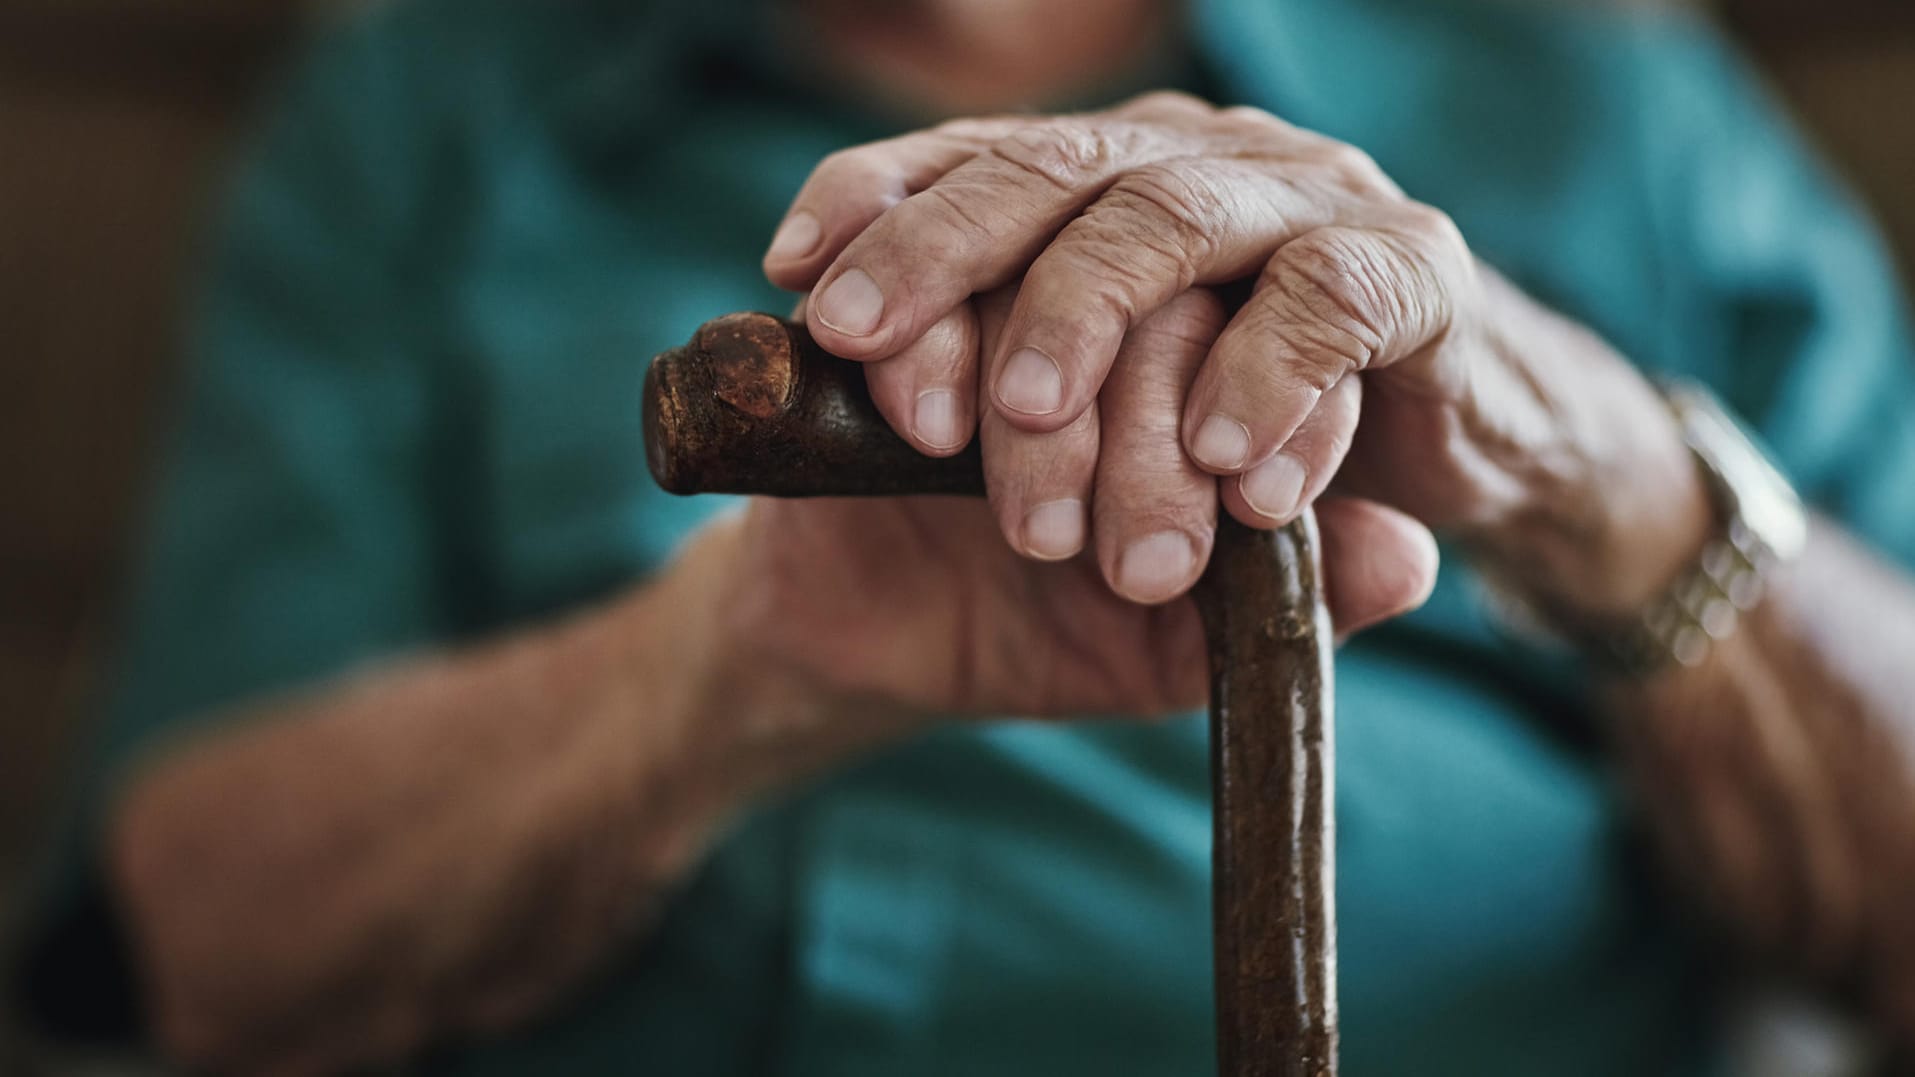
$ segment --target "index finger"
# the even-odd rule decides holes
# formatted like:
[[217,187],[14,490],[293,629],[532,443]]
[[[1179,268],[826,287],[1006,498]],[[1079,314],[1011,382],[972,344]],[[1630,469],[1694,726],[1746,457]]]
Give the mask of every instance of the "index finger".
[[774,233],[763,261],[763,270],[774,285],[796,291],[809,290],[843,247],[892,206],[925,188],[1027,119],[1002,118],[952,122],[926,131],[849,148],[827,156],[815,166]]
[[875,360],[895,354],[970,295],[997,288],[1020,275],[1056,233],[1126,171],[1178,151],[1189,138],[1170,126],[1122,114],[1031,121],[957,166],[929,187],[887,209],[840,251],[819,279],[809,311],[809,327],[826,350],[852,359]]

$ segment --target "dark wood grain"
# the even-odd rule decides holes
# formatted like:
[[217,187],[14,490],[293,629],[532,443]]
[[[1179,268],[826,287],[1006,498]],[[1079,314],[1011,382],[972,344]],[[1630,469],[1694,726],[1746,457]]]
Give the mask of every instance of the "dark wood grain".
[[1196,597],[1206,625],[1211,667],[1214,940],[1219,1072],[1232,1077],[1317,1077],[1336,1073],[1337,1031],[1333,843],[1334,756],[1332,632],[1323,602],[1315,519],[1308,515],[1287,529],[1262,533],[1225,520]]
[[[1314,519],[1307,517],[1280,532],[1257,532],[1226,519],[1219,526],[1215,554],[1195,594],[1206,626],[1210,657],[1214,820],[1214,943],[1220,1072],[1230,1077],[1317,1077],[1336,1073],[1337,1034],[1334,893],[1332,659]],[[707,322],[686,346],[657,357],[648,376],[644,413],[650,467],[662,487],[675,493],[735,493],[790,497],[984,493],[981,463],[976,447],[948,460],[925,457],[891,431],[870,400],[861,367],[823,353],[797,325],[763,314],[737,314]]]

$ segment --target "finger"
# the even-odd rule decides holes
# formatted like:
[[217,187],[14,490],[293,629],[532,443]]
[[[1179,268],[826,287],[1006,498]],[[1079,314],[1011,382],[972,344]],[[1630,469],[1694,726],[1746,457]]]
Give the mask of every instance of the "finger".
[[1409,516],[1372,501],[1331,496],[1315,506],[1321,534],[1327,601],[1339,641],[1371,626],[1421,607],[1435,586],[1439,565],[1438,545],[1429,530]]
[[823,273],[810,314],[811,332],[833,353],[860,360],[882,359],[902,347],[967,296],[998,287],[1022,273],[1060,228],[1128,170],[1187,148],[1191,137],[1169,126],[1107,116],[1071,116],[1030,122],[949,171],[934,184],[885,211],[841,251]]
[[[1227,317],[1221,300],[1201,288],[1182,295],[1144,321],[1126,338],[1111,376],[1094,408],[1101,415],[1102,437],[1095,479],[1094,532],[1099,565],[1113,590],[1131,601],[1155,605],[1182,595],[1195,583],[1211,553],[1216,524],[1218,480],[1194,466],[1183,450],[1179,436],[1181,405],[1190,383]],[[1041,448],[1052,436],[1018,431],[1013,437]]]
[[876,406],[896,432],[929,456],[950,456],[967,446],[975,429],[979,337],[976,310],[969,302],[959,305],[897,356],[866,366],[867,383]]
[[[987,409],[979,406],[979,435],[988,496],[1003,535],[1014,550],[1037,560],[1058,561],[1074,557],[1084,549],[1089,533],[1089,512],[1100,442],[1099,422],[1094,409],[1076,424],[1043,439],[1010,427]],[[975,303],[981,338],[988,343],[1002,328],[1012,299],[1008,289],[980,295]]]
[[1221,484],[1223,503],[1234,518],[1253,528],[1270,529],[1287,524],[1324,492],[1337,473],[1355,437],[1361,410],[1361,382],[1359,376],[1351,373],[1329,389],[1284,447],[1242,474],[1224,479]]
[[1264,270],[1250,298],[1221,335],[1191,392],[1184,418],[1185,446],[1199,464],[1218,474],[1233,474],[1267,459],[1291,439],[1328,390],[1353,372],[1388,367],[1443,339],[1476,283],[1467,249],[1448,219],[1435,211],[1414,207],[1394,216],[1387,228],[1332,227],[1319,229],[1279,249]]
[[[815,167],[775,232],[764,263],[769,277],[782,287],[807,290],[848,241],[892,206],[923,189],[1000,140],[1039,121],[1027,115],[952,120],[925,131],[853,147],[828,156]],[[1217,114],[1217,110],[1194,96],[1171,90],[1144,94],[1107,113],[1142,123],[1189,124]]]
[[1089,527],[1088,513],[1099,452],[1100,433],[1097,409],[1093,406],[1068,427],[1044,436],[1017,430],[989,411],[982,412],[979,427],[988,496],[999,526],[1010,545],[1025,556],[1044,561],[1066,560],[1084,550]]
[[1027,271],[1004,341],[994,353],[986,375],[995,404],[1017,425],[1039,431],[1066,422],[1095,397],[1127,329],[1194,284],[1222,283],[1254,275],[1275,249],[1354,210],[1355,193],[1286,163],[1257,159],[1184,158],[1153,163],[1129,172],[1060,232]]
[[1024,116],[956,121],[922,132],[858,146],[829,155],[815,167],[775,231],[763,261],[764,272],[773,284],[791,290],[808,290],[847,243],[892,206],[927,187],[955,167],[1030,120]]

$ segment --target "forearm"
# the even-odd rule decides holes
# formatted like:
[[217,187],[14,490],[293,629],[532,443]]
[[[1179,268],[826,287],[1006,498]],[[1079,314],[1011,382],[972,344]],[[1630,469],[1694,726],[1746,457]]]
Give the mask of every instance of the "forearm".
[[806,699],[766,670],[740,677],[712,593],[723,579],[728,526],[705,534],[670,572],[639,593],[565,623],[458,654],[411,661],[265,708],[237,728],[188,743],[149,764],[131,781],[112,818],[107,853],[118,900],[131,927],[158,1034],[176,1056],[221,1068],[320,1070],[395,1057],[433,1035],[496,1026],[525,1015],[588,971],[597,957],[637,931],[733,808],[757,790],[830,753]]
[[1805,555],[1774,584],[1761,606],[1700,665],[1612,686],[1606,700],[1625,759],[1668,863],[1713,917],[1762,960],[1843,992],[1864,1008],[1879,1028],[1905,1045],[1915,1045],[1915,820],[1915,582],[1875,558],[1831,524],[1818,525]]
[[[1832,524],[1822,523],[1803,555],[1772,582],[1761,604],[1697,667],[1674,666],[1651,678],[1609,683],[1601,701],[1629,765],[1628,773],[1671,865],[1735,942],[1786,968],[1850,991],[1901,1038],[1915,1036],[1915,847],[1915,581],[1877,560]],[[1723,524],[1669,413],[1645,380],[1601,342],[1491,279],[1502,315],[1491,345],[1520,376],[1502,380],[1507,397],[1494,412],[1533,436],[1506,439],[1511,508],[1471,537],[1491,569],[1551,613],[1580,624],[1620,624],[1664,592]]]

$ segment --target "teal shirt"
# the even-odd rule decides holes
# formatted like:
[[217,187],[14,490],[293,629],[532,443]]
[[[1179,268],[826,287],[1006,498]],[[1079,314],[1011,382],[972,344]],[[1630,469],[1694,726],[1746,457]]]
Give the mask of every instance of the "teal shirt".
[[[626,586],[659,567],[719,502],[668,498],[647,477],[637,415],[645,359],[717,312],[790,306],[755,270],[767,237],[810,166],[834,148],[896,131],[901,120],[819,89],[751,35],[724,36],[745,4],[423,0],[339,33],[296,73],[237,185],[215,251],[181,423],[158,499],[114,702],[77,801],[95,811],[117,766],[212,708],[402,653],[511,629]],[[995,723],[951,728],[863,761],[754,811],[683,890],[660,930],[554,1014],[495,1041],[439,1048],[430,1065],[450,1073],[877,1074],[1198,1074],[1211,1071],[1207,769],[1202,722]],[[1646,369],[1703,378],[1761,431],[1808,497],[1905,563],[1915,560],[1915,357],[1884,252],[1711,32],[1681,16],[1468,0],[1210,0],[1191,4],[1192,81],[1220,102],[1256,104],[1369,150],[1409,192],[1453,214],[1478,252],[1546,301],[1595,328]],[[1707,960],[1648,871],[1575,672],[1501,639],[1460,560],[1450,559],[1429,607],[1340,654],[1338,845],[1345,1072],[1361,1075],[1693,1073],[1707,1068],[1710,1013]]]

